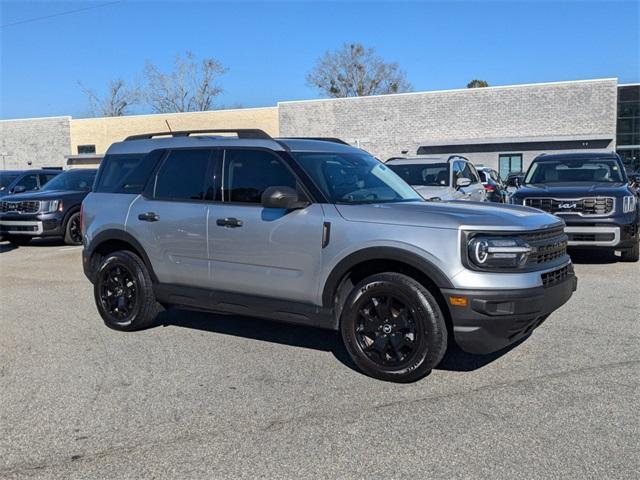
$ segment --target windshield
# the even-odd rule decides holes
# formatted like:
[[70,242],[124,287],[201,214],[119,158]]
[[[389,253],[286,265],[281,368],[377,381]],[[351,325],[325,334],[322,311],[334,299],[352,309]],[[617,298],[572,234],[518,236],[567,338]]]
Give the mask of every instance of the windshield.
[[0,191],[2,191],[9,187],[18,176],[17,174],[10,174],[2,173],[4,174],[0,174]]
[[389,168],[368,154],[364,153],[357,153],[295,152],[294,155],[318,187],[332,203],[350,204],[413,201],[422,201],[421,197],[406,183]]
[[449,163],[439,163],[437,164],[393,164],[387,166],[392,170],[410,185],[423,186],[449,186]]
[[96,170],[77,170],[75,171],[68,171],[57,176],[46,184],[42,189],[42,191],[64,190],[69,191],[90,191],[96,174]]
[[603,159],[571,159],[569,160],[559,160],[534,162],[531,166],[525,178],[525,184],[570,183],[575,182],[598,183],[618,183],[623,182],[623,178],[619,165],[615,160]]

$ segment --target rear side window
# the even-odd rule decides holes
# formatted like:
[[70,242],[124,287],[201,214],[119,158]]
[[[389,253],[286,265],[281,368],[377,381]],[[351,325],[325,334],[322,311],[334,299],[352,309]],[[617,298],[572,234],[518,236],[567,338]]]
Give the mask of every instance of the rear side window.
[[101,163],[100,172],[98,176],[94,191],[100,193],[141,193],[147,180],[162,152],[152,152],[148,155],[140,154],[125,154],[109,155],[105,156]]
[[155,182],[154,197],[158,199],[175,200],[202,200],[209,199],[211,192],[208,179],[209,165],[209,159],[212,152],[207,149],[187,149],[171,151],[159,169]]

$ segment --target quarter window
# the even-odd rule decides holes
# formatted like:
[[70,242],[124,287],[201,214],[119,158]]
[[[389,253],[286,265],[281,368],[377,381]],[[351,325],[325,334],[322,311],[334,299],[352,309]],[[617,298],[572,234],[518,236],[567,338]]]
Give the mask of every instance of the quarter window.
[[269,186],[283,186],[296,188],[296,179],[279,158],[268,152],[259,150],[226,150],[225,155],[224,180],[224,201],[234,202],[260,204],[262,194]]
[[209,169],[209,159],[212,151],[205,149],[188,149],[171,151],[162,165],[156,177],[154,197],[160,199],[187,200],[201,200],[210,199],[211,190],[208,184],[207,177]]

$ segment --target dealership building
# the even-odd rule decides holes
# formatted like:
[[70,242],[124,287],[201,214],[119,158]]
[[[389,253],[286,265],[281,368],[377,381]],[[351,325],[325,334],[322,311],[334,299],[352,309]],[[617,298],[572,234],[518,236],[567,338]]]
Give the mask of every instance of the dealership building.
[[526,169],[533,158],[542,153],[577,151],[618,151],[630,170],[640,170],[640,84],[620,85],[615,78],[398,94],[377,96],[280,102],[274,107],[169,114],[135,115],[120,117],[75,119],[70,116],[0,121],[0,168],[9,169],[96,164],[110,144],[135,134],[173,130],[217,128],[259,128],[274,136],[337,137],[366,150],[383,160],[393,157],[421,154],[433,156],[464,155],[476,164],[493,167],[502,174]]

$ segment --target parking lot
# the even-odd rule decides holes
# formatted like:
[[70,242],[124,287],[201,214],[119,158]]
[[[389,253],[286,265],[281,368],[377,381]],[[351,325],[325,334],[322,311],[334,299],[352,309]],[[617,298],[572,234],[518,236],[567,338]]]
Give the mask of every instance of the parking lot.
[[251,319],[174,310],[162,314],[157,327],[135,333],[121,333],[105,328],[93,304],[92,287],[81,272],[80,248],[40,241],[19,249],[0,242],[0,478],[337,478],[637,478],[640,467],[639,322],[640,275],[637,264],[617,263],[612,256],[595,260],[587,253],[575,258],[579,285],[575,296],[524,342],[504,354],[479,358],[452,351],[429,377],[412,385],[390,384],[371,379],[353,370],[336,333]]

